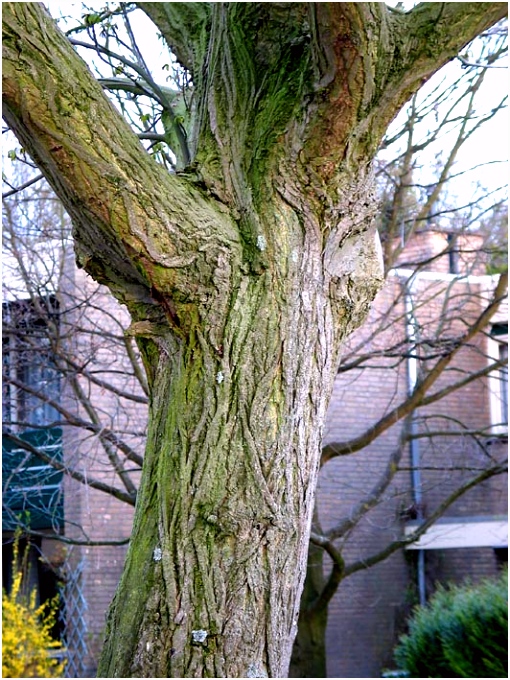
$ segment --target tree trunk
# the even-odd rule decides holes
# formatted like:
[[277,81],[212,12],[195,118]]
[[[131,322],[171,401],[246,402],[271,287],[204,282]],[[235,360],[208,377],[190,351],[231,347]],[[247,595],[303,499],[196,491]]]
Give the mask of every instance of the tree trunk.
[[131,310],[131,331],[141,347],[151,388],[149,435],[130,548],[123,576],[110,613],[99,675],[109,677],[286,677],[297,621],[324,420],[343,338],[363,320],[382,279],[381,259],[373,224],[374,204],[369,166],[388,122],[417,87],[464,44],[505,12],[504,3],[422,3],[414,12],[390,14],[383,3],[140,3],[192,74],[196,101],[189,137],[190,166],[182,174],[169,175],[149,157],[81,61],[38,3],[3,3],[3,111],[5,119],[58,194],[72,218],[78,262]]
[[[271,215],[279,234],[293,235],[279,257],[277,276],[270,269],[234,276],[227,299],[218,299],[206,321],[199,316],[192,321],[184,338],[169,332],[139,339],[154,368],[148,441],[132,539],[125,572],[109,617],[107,640],[99,672],[104,677],[285,677],[296,627],[324,418],[342,336],[349,324],[359,320],[379,281],[376,259],[369,277],[352,275],[350,293],[344,282],[327,270],[333,267],[308,234],[319,226],[310,213],[305,221],[281,202]],[[339,257],[333,266],[340,267],[352,259]]]

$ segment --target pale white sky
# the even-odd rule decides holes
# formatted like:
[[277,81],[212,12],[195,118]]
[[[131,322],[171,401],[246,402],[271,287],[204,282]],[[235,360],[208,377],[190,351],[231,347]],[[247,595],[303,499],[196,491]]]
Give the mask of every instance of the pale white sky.
[[[452,198],[458,196],[458,201],[468,203],[476,193],[479,183],[491,192],[502,186],[499,196],[505,196],[508,179],[508,131],[509,125],[508,108],[497,112],[490,121],[482,125],[460,149],[452,174],[472,169],[459,177],[449,181],[449,194]],[[497,106],[508,90],[508,73],[506,69],[493,68],[488,71],[477,98],[476,114],[482,116]],[[435,180],[434,165],[437,153],[446,156],[456,140],[457,127],[452,125],[450,133],[446,127],[435,143],[420,155],[421,166],[419,182],[424,184]],[[462,74],[461,63],[454,60],[432,77],[419,92],[418,99],[422,101],[444,79],[454,81]],[[388,136],[407,118],[405,106],[390,128]],[[451,98],[437,109],[439,117],[452,104]],[[423,136],[427,135],[432,119],[427,125],[426,120],[422,126]],[[452,93],[452,98],[459,96],[461,89]],[[460,114],[466,109],[464,104],[458,110]],[[392,157],[390,152],[386,157]]]

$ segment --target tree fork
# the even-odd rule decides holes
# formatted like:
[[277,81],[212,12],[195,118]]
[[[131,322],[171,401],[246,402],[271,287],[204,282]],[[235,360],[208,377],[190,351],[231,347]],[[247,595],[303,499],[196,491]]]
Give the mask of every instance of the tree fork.
[[[4,116],[72,216],[79,263],[129,307],[150,380],[149,434],[133,532],[125,569],[111,612],[99,674],[108,677],[285,677],[297,621],[324,420],[343,338],[363,320],[382,279],[380,253],[373,227],[374,204],[369,166],[385,126],[420,83],[506,10],[503,3],[441,3],[443,16],[437,16],[437,3],[424,3],[404,17],[390,15],[381,3],[268,4],[244,8],[237,3],[221,3],[210,12],[206,4],[177,3],[159,14],[147,3],[169,43],[195,71],[199,117],[194,131],[197,170],[207,190],[182,175],[169,175],[151,159],[43,9],[37,3],[4,3]],[[252,34],[265,11],[261,26],[288,26],[292,40],[267,42],[267,30]],[[210,19],[214,31],[201,30]]]

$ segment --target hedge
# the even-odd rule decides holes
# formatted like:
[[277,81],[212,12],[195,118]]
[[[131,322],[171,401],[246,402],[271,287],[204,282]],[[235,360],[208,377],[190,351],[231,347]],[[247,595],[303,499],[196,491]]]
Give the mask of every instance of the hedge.
[[426,606],[417,608],[409,624],[409,633],[401,638],[395,652],[395,659],[399,667],[407,672],[410,677],[449,678],[455,677],[474,678],[507,678],[508,652],[508,632],[507,601],[508,576],[506,571],[499,579],[482,581],[478,586],[461,586],[439,589]]

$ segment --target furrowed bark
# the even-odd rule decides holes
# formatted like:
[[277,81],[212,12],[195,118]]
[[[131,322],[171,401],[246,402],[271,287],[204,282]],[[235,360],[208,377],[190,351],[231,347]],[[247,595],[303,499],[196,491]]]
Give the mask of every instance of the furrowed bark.
[[[142,350],[149,381],[150,425],[132,539],[122,580],[109,615],[105,647],[99,669],[99,677],[285,677],[297,623],[324,419],[343,337],[361,323],[382,280],[382,264],[373,222],[374,209],[370,164],[384,126],[418,81],[406,77],[417,62],[400,60],[401,75],[384,80],[398,27],[379,3],[194,3],[139,3],[158,24],[184,64],[193,69],[196,102],[190,172],[170,176],[150,158],[46,13],[37,3],[4,3],[4,117],[54,188],[73,219],[78,263],[129,307],[133,320],[129,331]],[[429,58],[427,75],[450,57],[441,55]],[[471,24],[457,44],[471,38]]]
[[[285,675],[296,619],[300,583],[296,581],[294,567],[306,559],[307,520],[312,502],[311,492],[317,471],[318,450],[326,400],[316,389],[328,374],[332,357],[327,347],[310,349],[317,344],[312,332],[313,323],[324,324],[329,305],[306,289],[296,290],[294,295],[308,297],[309,308],[286,317],[275,300],[279,294],[267,276],[253,282],[243,281],[235,293],[222,348],[212,348],[198,328],[192,343],[167,342],[168,355],[160,357],[153,392],[153,409],[142,485],[132,544],[125,573],[118,594],[119,607],[112,613],[112,635],[126,634],[137,651],[132,659],[121,659],[116,639],[112,639],[112,658],[100,668],[103,675],[146,677],[248,677]],[[172,647],[159,654],[160,640],[167,640]],[[148,588],[139,587],[141,569]]]
[[[277,264],[256,275],[241,268],[234,279],[221,345],[210,338],[209,329],[200,319],[186,339],[163,333],[157,338],[158,356],[152,393],[151,423],[133,537],[125,573],[110,617],[109,634],[100,671],[102,676],[247,677],[285,675],[295,631],[302,578],[296,578],[296,569],[304,569],[323,423],[341,339],[349,325],[359,322],[378,284],[378,265],[370,238],[361,241],[372,269],[356,269],[353,244],[345,242],[343,258],[333,259],[318,246],[319,223],[305,203],[298,211],[282,199],[265,213],[264,226],[278,228],[295,246],[284,250]],[[280,178],[290,201],[292,177]]]

